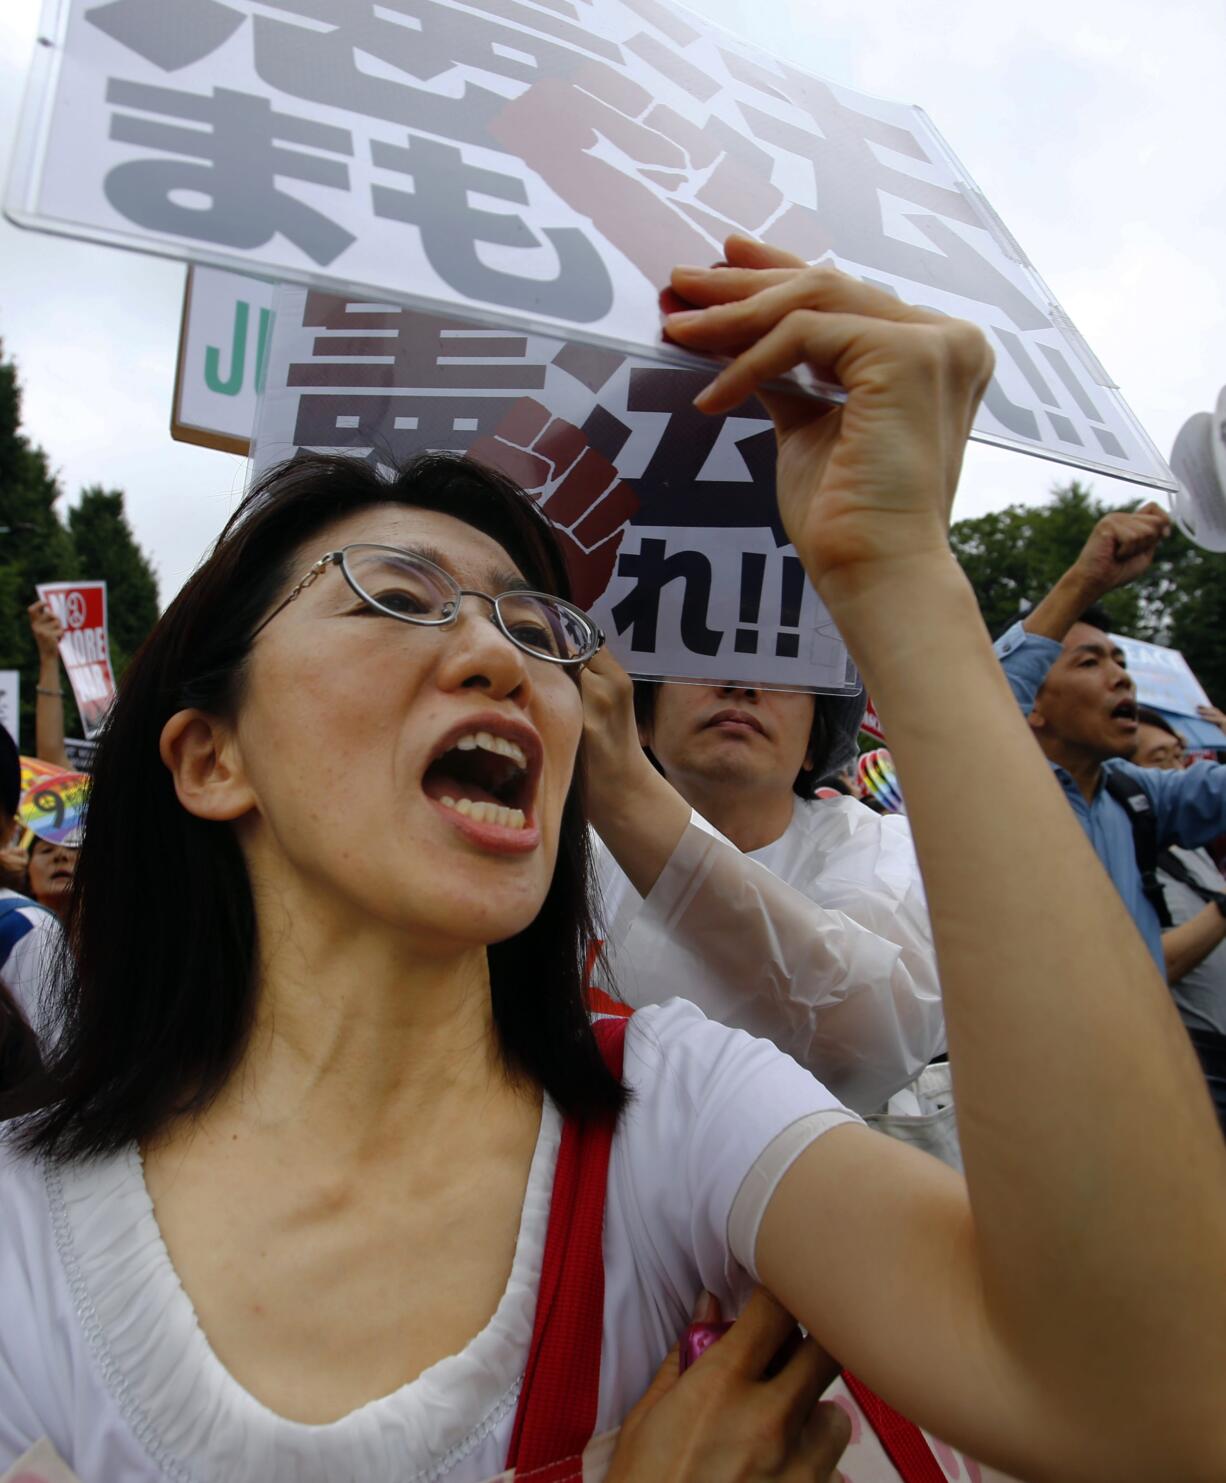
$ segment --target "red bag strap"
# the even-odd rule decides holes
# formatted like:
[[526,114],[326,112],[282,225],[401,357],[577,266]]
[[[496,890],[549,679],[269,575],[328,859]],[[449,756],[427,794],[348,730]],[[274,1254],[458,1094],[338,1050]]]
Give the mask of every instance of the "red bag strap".
[[[533,1473],[534,1483],[553,1483],[554,1463],[559,1469],[558,1478],[573,1477],[573,1459],[581,1455],[595,1429],[598,1401],[604,1301],[603,1223],[614,1123],[611,1118],[580,1125],[568,1117],[564,1123],[554,1181],[533,1334],[505,1467]],[[592,1027],[608,1069],[621,1080],[627,1017],[597,1020]]]
[[947,1483],[947,1476],[937,1460],[921,1430],[912,1422],[896,1411],[848,1370],[843,1370],[843,1378],[904,1483]]

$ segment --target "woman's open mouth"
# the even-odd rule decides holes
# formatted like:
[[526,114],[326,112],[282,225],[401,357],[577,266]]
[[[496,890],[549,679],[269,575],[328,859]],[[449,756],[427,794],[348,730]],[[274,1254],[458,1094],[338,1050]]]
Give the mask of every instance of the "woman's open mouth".
[[465,729],[449,738],[429,765],[423,777],[422,790],[462,832],[488,848],[520,850],[533,848],[540,837],[531,812],[540,768],[540,748],[534,735],[500,721]]

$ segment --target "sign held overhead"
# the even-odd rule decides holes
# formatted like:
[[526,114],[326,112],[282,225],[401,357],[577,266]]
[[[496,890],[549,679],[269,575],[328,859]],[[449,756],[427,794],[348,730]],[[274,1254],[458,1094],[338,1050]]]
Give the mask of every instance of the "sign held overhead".
[[995,345],[998,369],[973,430],[976,438],[1165,488],[1170,471],[1023,253],[922,110],[838,88],[734,38],[665,0],[179,0],[65,0],[50,13],[7,209],[19,224],[301,282],[599,343],[679,364],[703,364],[661,341],[659,296],[675,263],[710,263],[730,231],[745,230],[811,260],[826,259],[919,305],[979,322]]
[[105,581],[36,584],[37,596],[51,608],[64,630],[59,646],[61,658],[68,676],[87,739],[92,739],[100,729],[116,693],[115,681],[110,659],[107,610],[107,587]]
[[253,457],[255,476],[301,449],[341,452],[391,467],[428,450],[464,453],[507,474],[535,497],[552,521],[568,566],[575,601],[591,612],[626,668],[640,676],[727,682],[846,693],[860,687],[844,645],[780,526],[774,488],[775,436],[765,410],[755,399],[724,417],[706,417],[691,404],[707,373],[554,337],[509,332],[399,306],[373,304],[284,286],[275,300],[275,328]]

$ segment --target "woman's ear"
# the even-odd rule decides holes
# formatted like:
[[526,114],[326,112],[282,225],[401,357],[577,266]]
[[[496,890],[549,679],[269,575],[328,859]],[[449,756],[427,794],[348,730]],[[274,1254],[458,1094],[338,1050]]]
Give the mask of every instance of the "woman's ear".
[[247,781],[232,728],[215,716],[197,709],[178,711],[167,721],[160,736],[159,749],[162,761],[171,773],[179,802],[190,814],[203,819],[221,821],[233,820],[250,811],[255,803],[255,797]]

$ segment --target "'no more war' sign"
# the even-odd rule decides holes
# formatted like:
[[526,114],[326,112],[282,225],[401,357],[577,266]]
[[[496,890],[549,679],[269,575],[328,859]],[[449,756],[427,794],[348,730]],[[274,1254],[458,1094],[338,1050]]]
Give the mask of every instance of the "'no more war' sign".
[[115,694],[115,682],[109,654],[106,583],[101,580],[70,583],[38,584],[36,589],[40,599],[51,608],[65,630],[60,642],[60,654],[71,685],[87,738],[92,738],[100,728]]
[[397,305],[374,304],[283,286],[274,299],[274,331],[252,462],[256,475],[302,448],[343,452],[389,466],[428,449],[461,452],[502,470],[536,497],[558,532],[577,601],[592,613],[630,673],[648,677],[728,681],[839,693],[860,688],[845,648],[780,526],[774,493],[775,437],[764,408],[754,399],[723,418],[706,417],[691,402],[710,374],[569,340],[498,330]]
[[665,0],[114,0],[65,0],[48,11],[6,210],[20,224],[346,292],[603,344],[685,366],[695,360],[661,342],[659,293],[673,264],[711,262],[729,231],[747,230],[813,261],[824,257],[912,302],[978,322],[993,341],[999,369],[975,425],[975,437],[1162,487],[1172,487],[1165,464],[1041,279],[922,110],[837,88],[724,33]]

